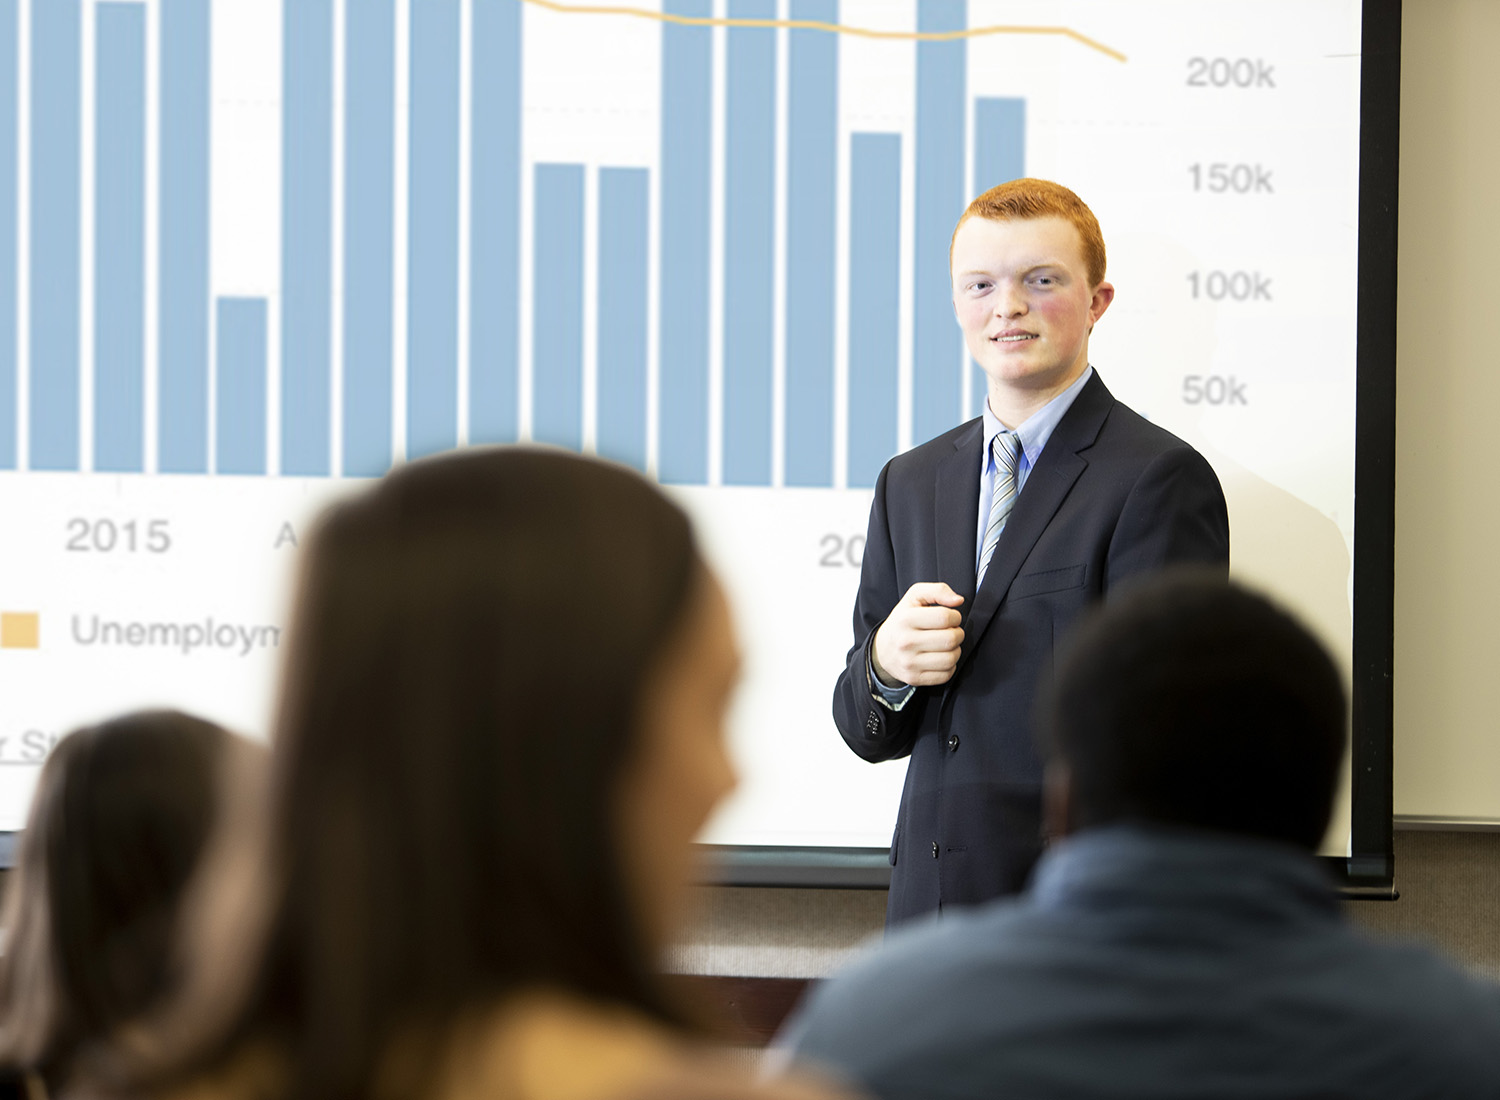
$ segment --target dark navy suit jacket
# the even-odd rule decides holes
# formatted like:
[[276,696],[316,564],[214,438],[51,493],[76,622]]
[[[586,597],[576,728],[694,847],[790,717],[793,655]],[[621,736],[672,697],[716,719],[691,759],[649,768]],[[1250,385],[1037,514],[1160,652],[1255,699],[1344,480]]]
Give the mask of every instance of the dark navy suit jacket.
[[[833,712],[839,731],[854,752],[872,762],[911,756],[891,848],[892,878],[888,909],[890,923],[948,906],[971,904],[1020,890],[1041,850],[1041,765],[1033,734],[1034,698],[1051,673],[1055,649],[1084,610],[1125,579],[1183,562],[1229,564],[1229,529],[1225,500],[1214,470],[1192,447],[1115,401],[1096,372],[1058,424],[1022,488],[977,594],[975,565],[982,421],[979,417],[888,462],[876,484],[854,618],[854,643],[834,691]],[[901,711],[893,713],[872,700],[866,673],[873,634],[912,583],[942,581],[963,596],[965,641],[955,675],[943,686],[919,688]]]

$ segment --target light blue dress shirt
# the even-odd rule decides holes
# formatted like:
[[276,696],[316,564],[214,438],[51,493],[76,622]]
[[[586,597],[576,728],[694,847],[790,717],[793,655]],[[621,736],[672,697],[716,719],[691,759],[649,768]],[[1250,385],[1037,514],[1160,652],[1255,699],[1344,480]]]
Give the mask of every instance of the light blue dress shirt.
[[[1078,379],[1015,429],[1021,444],[1016,480],[1016,490],[1018,497],[1054,430],[1094,372],[1089,364]],[[995,436],[1006,429],[985,401],[982,414],[984,434],[980,468],[980,486],[975,547],[975,566],[977,571],[991,509],[996,468],[991,447]],[[880,681],[871,667],[868,677],[876,701],[892,710],[901,710],[916,689],[904,684],[892,687]]]
[[[1051,435],[1076,398],[1093,374],[1093,368],[1089,364],[1078,379],[1015,429],[1021,444],[1016,479],[1016,491],[1018,496]],[[976,573],[982,552],[985,533],[991,510],[996,468],[992,450],[994,437],[1006,429],[992,411],[986,399],[983,409],[983,424],[984,434],[980,468],[980,489],[975,550]]]

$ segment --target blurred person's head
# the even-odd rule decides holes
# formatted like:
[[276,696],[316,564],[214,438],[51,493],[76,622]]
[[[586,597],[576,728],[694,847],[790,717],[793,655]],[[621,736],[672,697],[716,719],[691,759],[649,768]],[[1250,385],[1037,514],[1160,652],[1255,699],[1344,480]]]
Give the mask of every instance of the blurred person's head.
[[[677,1014],[652,977],[689,891],[691,840],[733,782],[723,725],[740,664],[724,595],[701,559],[686,515],[650,483],[621,467],[552,450],[496,447],[413,462],[325,514],[307,542],[290,626],[261,863],[269,870],[261,929],[246,940],[242,918],[202,931],[197,995],[183,999],[183,1014],[199,1021],[225,1016],[200,1048],[210,1061],[246,1043],[271,1042],[295,1069],[292,1093],[327,1100],[392,1087],[388,1055],[394,1046],[431,1053],[451,1028],[514,993],[552,987],[674,1021]],[[227,1012],[211,1005],[236,989]],[[230,954],[236,937],[253,949]]]
[[1315,850],[1326,830],[1346,742],[1345,698],[1338,673],[1328,653],[1301,624],[1266,599],[1205,570],[1181,568],[1129,588],[1086,621],[1072,639],[1042,707],[1044,750],[1048,759],[1048,827],[1061,834],[1124,822],[1164,824],[1261,837]]
[[172,933],[179,906],[217,816],[219,776],[234,738],[217,725],[175,711],[136,713],[77,730],[61,739],[42,768],[6,892],[4,912],[5,944],[0,963],[0,1060],[12,1070],[34,1072],[55,1087],[68,1079],[89,1047],[107,1040],[167,992],[173,975]]

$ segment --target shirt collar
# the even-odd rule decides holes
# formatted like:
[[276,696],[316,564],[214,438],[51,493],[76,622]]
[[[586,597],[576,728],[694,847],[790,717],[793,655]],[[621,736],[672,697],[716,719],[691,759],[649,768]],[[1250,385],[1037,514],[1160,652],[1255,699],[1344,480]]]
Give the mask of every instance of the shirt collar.
[[[1074,383],[1055,397],[1014,430],[1020,439],[1027,467],[1034,466],[1051,435],[1082,389],[1093,375],[1093,369],[1090,364]],[[984,454],[989,457],[995,436],[1006,429],[991,410],[987,398],[983,404]]]
[[1287,844],[1248,836],[1159,824],[1123,823],[1087,829],[1051,846],[1038,865],[1030,887],[1031,902],[1041,908],[1107,911],[1118,914],[1143,907],[1157,911],[1169,908],[1222,911],[1237,923],[1291,914],[1337,916],[1340,902],[1327,873],[1309,853]]

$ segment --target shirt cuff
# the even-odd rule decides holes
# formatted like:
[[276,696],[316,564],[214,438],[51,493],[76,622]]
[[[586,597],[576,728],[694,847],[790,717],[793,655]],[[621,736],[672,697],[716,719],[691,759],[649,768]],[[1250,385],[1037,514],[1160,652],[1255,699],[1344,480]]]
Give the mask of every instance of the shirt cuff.
[[891,711],[898,712],[903,708],[915,692],[915,686],[906,684],[895,687],[890,687],[881,682],[874,672],[871,658],[867,658],[867,679],[873,701]]

